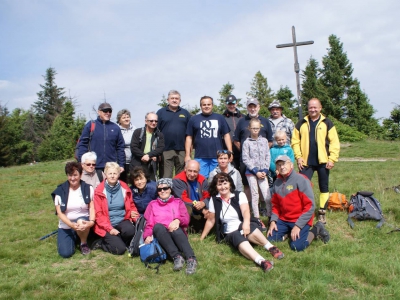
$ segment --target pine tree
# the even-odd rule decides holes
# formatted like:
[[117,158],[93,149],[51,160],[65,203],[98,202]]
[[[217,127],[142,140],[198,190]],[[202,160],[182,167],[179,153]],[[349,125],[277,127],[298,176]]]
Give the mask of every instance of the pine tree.
[[275,98],[274,94],[268,84],[267,78],[263,76],[261,72],[259,70],[255,75],[251,83],[250,92],[246,93],[250,97],[256,98],[260,103],[260,107],[261,107],[259,114],[265,117],[269,116],[268,106]]
[[167,99],[164,93],[160,102],[161,103],[156,104],[162,108],[167,106],[168,104]]
[[282,87],[282,85],[278,91],[277,90],[276,97],[278,99],[281,104],[283,108],[283,114],[287,117],[293,120],[294,123],[298,118],[298,107],[296,99],[294,99],[294,96],[292,92],[288,86]]
[[[219,97],[218,99],[219,103],[218,105],[214,104],[213,111],[216,113],[222,114],[226,109],[226,99],[229,95],[233,94],[234,86],[234,85],[228,82],[229,83],[224,84],[219,92]],[[237,98],[237,106],[238,110],[243,109],[243,105],[241,103],[241,98]]]
[[391,113],[389,118],[383,120],[383,127],[385,139],[386,138],[390,140],[399,140],[400,138],[400,105],[396,104]]
[[10,164],[11,160],[11,150],[9,144],[10,136],[7,131],[8,117],[8,109],[0,104],[0,166],[7,166]]

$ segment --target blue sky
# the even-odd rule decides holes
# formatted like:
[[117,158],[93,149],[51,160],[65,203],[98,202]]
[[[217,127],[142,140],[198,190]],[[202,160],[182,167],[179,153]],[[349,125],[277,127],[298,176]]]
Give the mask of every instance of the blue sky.
[[222,85],[229,82],[235,85],[234,95],[245,98],[254,74],[260,70],[268,79],[269,86],[276,92],[280,86],[289,86],[294,94],[296,90],[292,49],[277,49],[275,45],[291,42],[291,26],[296,26],[297,41],[314,40],[314,45],[298,47],[298,53],[301,70],[305,67],[311,55],[320,62],[328,47],[328,36],[333,33],[340,38],[354,69],[353,75],[359,79],[372,104],[377,111],[376,117],[388,117],[396,102],[400,104],[395,88],[399,82],[400,22],[398,17],[400,2],[392,0],[378,1],[359,0],[330,2],[309,0],[297,1],[242,1],[139,1],[117,0],[110,1],[0,0],[0,102],[11,110],[17,107],[28,109],[35,100],[47,68],[52,66],[57,72],[56,83],[77,99],[79,113],[94,118],[93,106],[97,107],[105,96],[116,111],[126,107],[132,111],[134,125],[142,127],[145,113],[149,111],[156,111],[162,95],[174,88],[182,93],[182,105],[196,105],[202,95],[210,95],[217,99]]

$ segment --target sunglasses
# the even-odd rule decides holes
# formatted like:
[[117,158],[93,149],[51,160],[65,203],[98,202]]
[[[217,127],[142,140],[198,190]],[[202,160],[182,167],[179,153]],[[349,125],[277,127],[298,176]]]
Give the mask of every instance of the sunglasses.
[[146,121],[151,122],[158,123],[158,120],[148,120]]
[[94,163],[85,163],[85,165],[90,167],[91,166],[95,167],[97,165]]
[[217,153],[217,155],[226,154],[230,155],[231,153],[232,155],[232,152],[228,150],[218,150]]
[[100,111],[104,112],[102,113],[112,113],[112,109],[104,109]]
[[171,188],[169,187],[163,187],[161,188],[157,188],[157,190],[158,192],[165,191],[169,190]]

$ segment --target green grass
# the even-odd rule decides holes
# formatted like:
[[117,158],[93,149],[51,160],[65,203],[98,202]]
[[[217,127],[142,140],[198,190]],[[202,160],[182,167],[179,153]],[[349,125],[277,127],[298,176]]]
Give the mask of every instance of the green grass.
[[[190,235],[190,240],[199,261],[198,273],[189,277],[182,272],[176,274],[172,270],[172,261],[160,267],[160,274],[146,269],[139,259],[112,255],[97,250],[85,258],[78,252],[70,259],[62,259],[57,255],[56,236],[38,242],[40,237],[56,229],[57,221],[50,195],[54,188],[65,179],[64,162],[58,161],[28,166],[24,166],[0,169],[0,299],[243,299],[400,299],[400,289],[397,278],[400,273],[400,256],[399,252],[400,232],[386,234],[392,228],[386,224],[381,230],[375,229],[376,222],[355,222],[355,230],[350,229],[346,222],[347,216],[342,212],[328,213],[327,218],[332,241],[326,245],[316,240],[306,251],[297,253],[290,250],[286,242],[277,244],[285,254],[285,259],[275,262],[275,269],[267,274],[229,246],[216,244],[212,235],[201,243],[198,235]],[[383,142],[370,141],[355,143],[343,149],[341,157],[391,158],[383,162],[339,161],[331,173],[330,186],[347,195],[360,190],[372,190],[381,202],[388,225],[400,227],[400,195],[384,188],[400,184],[399,144]],[[258,251],[267,258],[272,258],[259,246]],[[313,180],[315,191],[317,186],[316,176]]]

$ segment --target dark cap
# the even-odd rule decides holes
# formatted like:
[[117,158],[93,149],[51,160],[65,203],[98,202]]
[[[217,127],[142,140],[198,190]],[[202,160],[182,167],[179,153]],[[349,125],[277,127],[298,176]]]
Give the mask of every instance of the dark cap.
[[291,161],[290,157],[286,155],[280,155],[275,159],[275,163],[277,163],[279,161],[285,161],[283,162]]
[[273,108],[281,108],[283,111],[283,108],[278,100],[275,100],[269,105],[268,110],[271,110]]
[[235,96],[234,95],[230,95],[226,97],[226,103],[232,103],[236,104],[237,100]]
[[111,105],[109,103],[105,102],[103,103],[101,103],[98,108],[98,110],[108,109],[112,109]]

